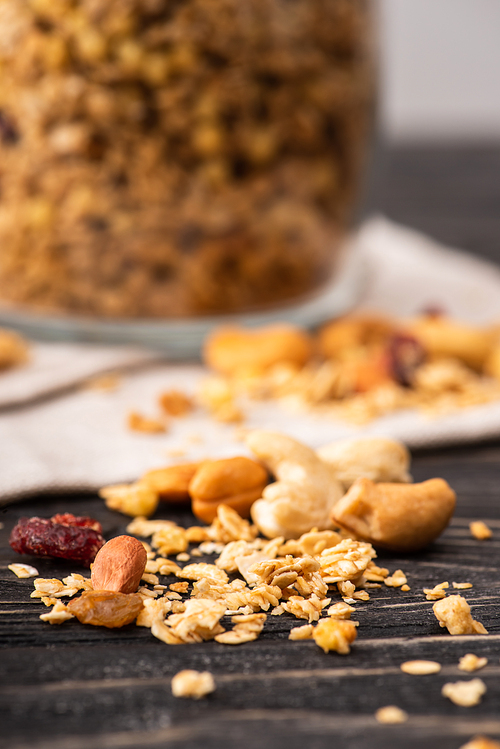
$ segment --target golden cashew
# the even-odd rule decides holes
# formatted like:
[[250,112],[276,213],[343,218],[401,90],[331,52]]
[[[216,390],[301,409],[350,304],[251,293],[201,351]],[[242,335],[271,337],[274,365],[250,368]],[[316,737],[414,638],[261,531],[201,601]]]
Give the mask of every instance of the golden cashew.
[[354,348],[378,346],[385,343],[391,335],[397,331],[397,326],[390,320],[380,316],[371,314],[352,315],[327,323],[321,330],[319,334],[319,344],[320,352],[327,358],[342,358],[345,352]]
[[247,445],[262,461],[274,475],[278,481],[267,486],[262,493],[262,499],[258,499],[252,506],[251,514],[254,522],[265,536],[272,538],[282,536],[287,539],[296,538],[315,527],[319,530],[325,530],[334,527],[330,514],[333,507],[343,495],[342,486],[337,480],[333,469],[318,458],[312,449],[283,434],[256,429],[247,436]]
[[493,344],[494,338],[492,331],[474,327],[453,321],[443,316],[434,316],[428,315],[416,319],[410,322],[406,327],[420,342],[426,351],[433,356],[457,358],[474,369],[480,370],[488,356]]
[[159,469],[151,470],[142,476],[141,482],[146,484],[154,491],[158,494],[161,500],[171,503],[177,503],[188,502],[190,498],[188,488],[190,482],[201,465],[200,463],[186,463]]
[[326,463],[334,469],[338,480],[342,482],[347,491],[357,478],[363,477],[368,478],[375,482],[387,482],[406,483],[412,480],[408,472],[410,460],[409,452],[403,444],[394,440],[378,437],[365,437],[339,440],[324,446],[316,451],[317,455]]
[[400,551],[414,551],[424,547],[440,535],[450,521],[455,507],[456,497],[455,493],[443,479],[437,478],[416,484],[375,483],[368,478],[358,478],[347,493],[333,509],[332,518],[338,525],[357,536],[378,546]]
[[279,363],[286,362],[302,367],[312,354],[312,343],[307,333],[291,325],[283,324],[277,324],[270,326],[253,330],[236,327],[226,327],[217,329],[207,338],[204,348],[204,360],[208,366],[219,372],[230,376],[242,371],[262,372]]
[[189,484],[189,492],[192,498],[192,506],[193,512],[198,518],[210,524],[217,515],[218,506],[223,503],[234,509],[242,517],[248,517],[252,503],[262,495],[262,491],[268,481],[268,474],[263,466],[247,457],[236,457],[213,461],[207,461],[201,465]]

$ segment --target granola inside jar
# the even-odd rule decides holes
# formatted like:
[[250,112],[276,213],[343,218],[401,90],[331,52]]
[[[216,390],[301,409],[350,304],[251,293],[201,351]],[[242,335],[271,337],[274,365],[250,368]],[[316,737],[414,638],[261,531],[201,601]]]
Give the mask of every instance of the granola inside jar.
[[177,318],[260,309],[298,300],[322,286],[332,274],[355,197],[373,101],[373,76],[367,3],[360,0],[39,0],[0,0],[0,300],[26,308],[112,318]]

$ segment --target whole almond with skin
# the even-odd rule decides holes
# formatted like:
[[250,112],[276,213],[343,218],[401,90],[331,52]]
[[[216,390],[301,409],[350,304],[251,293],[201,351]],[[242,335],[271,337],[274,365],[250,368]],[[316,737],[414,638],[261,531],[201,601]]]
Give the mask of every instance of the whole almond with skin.
[[206,462],[202,464],[189,484],[189,492],[192,498],[192,507],[194,514],[205,522],[210,523],[216,517],[218,504],[224,503],[236,510],[243,517],[248,517],[250,508],[254,501],[260,497],[263,489],[268,482],[268,475],[266,469],[259,463],[246,457],[232,458]]
[[124,593],[133,593],[137,591],[146,566],[147,558],[146,550],[140,541],[131,536],[123,535],[114,538],[107,542],[99,551],[95,558],[91,572],[91,581],[94,591],[112,591]]

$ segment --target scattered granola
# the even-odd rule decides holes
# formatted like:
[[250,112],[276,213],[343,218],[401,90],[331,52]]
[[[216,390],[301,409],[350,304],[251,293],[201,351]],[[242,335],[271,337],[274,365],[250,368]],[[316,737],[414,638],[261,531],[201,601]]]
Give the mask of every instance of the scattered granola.
[[61,624],[70,619],[75,617],[61,601],[57,601],[51,610],[45,614],[40,615],[40,620],[48,622],[51,624]]
[[448,683],[444,684],[441,691],[443,696],[449,698],[455,704],[464,707],[471,707],[477,705],[487,690],[485,683],[481,679],[477,678],[469,681],[460,681],[453,683]]
[[174,697],[182,697],[186,698],[199,699],[214,691],[216,687],[214,679],[211,673],[207,671],[201,672],[186,669],[179,672],[172,678],[171,686]]
[[468,589],[473,587],[472,583],[466,582],[462,583],[452,582],[452,585],[454,589]]
[[350,651],[350,644],[356,639],[357,631],[354,622],[329,618],[330,619],[322,619],[314,629],[313,634],[313,638],[318,646],[326,652],[333,650],[341,654],[348,654]]
[[179,526],[172,524],[171,526],[158,530],[153,533],[151,542],[153,547],[163,556],[167,557],[169,555],[177,554],[186,552],[189,544],[185,530]]
[[472,634],[488,634],[487,629],[479,622],[472,619],[469,605],[463,597],[458,595],[451,595],[444,599],[436,602],[433,607],[434,614],[438,620],[441,627],[446,627],[451,635]]
[[158,494],[145,483],[141,482],[137,482],[132,484],[125,484],[113,485],[102,488],[98,493],[105,501],[106,505],[109,509],[116,510],[137,519],[137,516],[149,516],[154,513],[158,505],[159,499]]
[[385,578],[384,580],[384,584],[389,587],[400,587],[408,582],[406,576],[402,570],[398,569],[392,575]]
[[8,569],[12,571],[18,578],[26,578],[35,577],[39,574],[38,570],[34,567],[30,565],[21,563],[15,563],[8,565]]
[[403,584],[401,587],[401,591],[406,592],[410,590],[411,589],[409,585],[407,584]]
[[352,614],[355,610],[355,608],[349,605],[344,602],[339,602],[329,607],[327,611],[328,616],[335,619],[350,619]]
[[449,588],[449,582],[444,582],[439,584],[438,584],[432,589],[424,588],[423,591],[425,594],[427,600],[437,600],[445,598],[446,595],[445,590]]
[[175,390],[171,390],[163,392],[159,395],[158,400],[160,406],[169,416],[178,417],[184,416],[193,410],[194,406],[193,400],[183,392]]
[[239,644],[256,640],[262,630],[267,617],[266,614],[253,613],[248,615],[240,615],[232,616],[233,630],[216,635],[215,640],[220,643],[225,644]]
[[408,714],[397,706],[387,706],[378,709],[375,714],[375,717],[378,722],[384,724],[397,724],[406,722],[408,719]]
[[295,616],[296,618],[307,619],[310,623],[319,619],[321,614],[322,609],[330,604],[332,598],[320,599],[316,594],[312,594],[308,599],[298,596],[293,595],[289,597],[287,601],[281,604],[284,609]]
[[127,421],[127,425],[130,430],[139,432],[152,434],[163,433],[166,431],[166,425],[164,421],[144,416],[137,412],[133,411],[128,414]]
[[174,583],[169,585],[169,589],[175,592],[180,593],[186,593],[188,590],[189,584],[186,580],[185,582],[180,582]]
[[295,627],[290,630],[289,637],[290,640],[309,640],[313,638],[314,628],[312,624],[306,624],[306,625]]
[[441,669],[441,664],[435,661],[422,660],[406,661],[400,665],[401,670],[405,673],[413,675],[424,675],[438,673]]
[[480,540],[486,540],[492,537],[493,533],[492,531],[484,521],[474,521],[469,524],[471,534],[475,539]]
[[460,658],[458,668],[463,671],[472,672],[484,668],[487,664],[489,660],[485,657],[479,657],[472,653],[468,653]]

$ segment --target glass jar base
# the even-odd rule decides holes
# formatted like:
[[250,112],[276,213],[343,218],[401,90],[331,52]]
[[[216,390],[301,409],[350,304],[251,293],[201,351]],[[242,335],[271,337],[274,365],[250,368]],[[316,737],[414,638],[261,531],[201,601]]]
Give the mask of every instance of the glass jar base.
[[10,305],[0,305],[0,325],[16,330],[32,339],[56,342],[75,342],[137,345],[157,350],[164,353],[170,360],[185,360],[199,357],[202,344],[206,336],[214,327],[229,324],[255,327],[280,322],[286,322],[308,328],[313,328],[328,320],[348,312],[359,300],[367,278],[367,268],[353,244],[345,254],[343,261],[332,280],[307,300],[266,311],[229,315],[217,315],[177,320],[114,321],[64,315],[40,314]]

